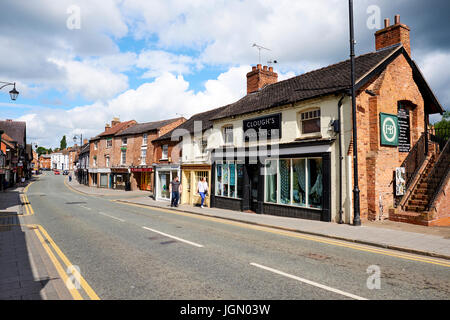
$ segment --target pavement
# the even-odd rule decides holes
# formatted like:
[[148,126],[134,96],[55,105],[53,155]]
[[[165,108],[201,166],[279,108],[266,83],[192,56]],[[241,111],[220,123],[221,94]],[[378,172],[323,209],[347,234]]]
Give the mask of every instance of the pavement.
[[26,220],[31,214],[24,205],[21,199],[24,193],[23,187],[9,188],[6,192],[0,192],[0,300],[42,300],[71,299],[69,291],[60,277],[54,265],[50,262],[49,257],[39,237],[42,237],[36,229],[36,226],[27,224]]
[[82,194],[106,197],[121,202],[165,209],[224,219],[289,231],[341,240],[416,254],[446,259],[450,260],[450,227],[430,227],[411,225],[403,223],[388,221],[363,221],[361,228],[345,224],[340,225],[335,223],[299,219],[261,214],[246,213],[216,208],[202,208],[189,205],[181,205],[176,208],[171,208],[169,202],[161,201],[155,201],[147,191],[124,191],[96,188],[80,185],[75,179],[70,182],[66,181],[66,186]]

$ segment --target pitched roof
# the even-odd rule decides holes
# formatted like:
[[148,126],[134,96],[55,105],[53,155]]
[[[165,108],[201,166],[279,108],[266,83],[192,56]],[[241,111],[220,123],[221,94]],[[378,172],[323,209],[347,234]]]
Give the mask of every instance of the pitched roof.
[[87,143],[85,144],[81,147],[80,155],[81,154],[82,154],[86,153],[90,151],[90,145],[91,144]]
[[26,122],[21,121],[3,120],[4,121],[0,121],[0,129],[2,130],[15,141],[20,145],[24,147],[25,147],[26,141],[25,143],[26,137]]
[[133,126],[129,127],[122,131],[114,135],[117,136],[121,136],[139,134],[159,129],[174,122],[185,118],[181,117],[177,117],[179,118],[175,118],[166,120],[158,121],[143,123],[138,123]]
[[[351,87],[350,70],[350,60],[346,60],[335,64],[266,86],[257,92],[249,94],[234,103],[228,105],[219,113],[213,116],[212,120],[215,120],[231,116],[243,114],[297,102],[333,93],[347,90]],[[374,52],[361,55],[355,58],[355,71],[356,79],[359,80],[402,47],[401,45],[396,45]]]
[[121,122],[107,129],[93,138],[90,139],[93,140],[99,139],[102,137],[115,135],[117,133],[126,128],[130,125],[136,124],[136,122],[135,120],[131,120],[129,121]]
[[202,132],[212,127],[214,123],[210,120],[214,115],[221,112],[226,106],[199,113],[194,115],[185,122],[179,126],[170,131],[158,138],[152,141],[158,141],[170,139],[174,131],[179,129],[183,129],[192,134],[194,133],[194,125],[196,121],[201,121],[202,127]]

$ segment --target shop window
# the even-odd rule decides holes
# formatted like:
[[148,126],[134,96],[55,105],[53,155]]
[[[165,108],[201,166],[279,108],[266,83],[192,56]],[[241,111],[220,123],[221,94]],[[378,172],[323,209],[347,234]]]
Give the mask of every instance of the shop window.
[[266,194],[266,202],[277,203],[277,184],[278,186],[277,179],[277,160],[269,160],[266,162],[265,169],[265,178],[266,182],[265,186]]
[[163,145],[162,148],[162,160],[164,160],[168,159],[168,145]]
[[223,134],[224,144],[233,144],[233,126],[231,125],[229,126],[225,126],[223,129]]
[[314,109],[316,110],[312,110],[300,113],[301,130],[302,134],[320,133],[321,132],[320,123],[320,109]]
[[141,149],[141,154],[140,156],[141,160],[140,164],[143,165],[147,164],[146,163],[146,151],[148,150],[144,149]]
[[265,201],[269,203],[274,203],[278,204],[300,206],[318,209],[322,209],[323,189],[322,164],[322,158],[308,158],[304,159],[294,159],[266,160],[265,169]]
[[232,198],[242,198],[243,170],[243,164],[233,161],[229,161],[225,163],[218,163],[216,166],[216,186],[215,195]]

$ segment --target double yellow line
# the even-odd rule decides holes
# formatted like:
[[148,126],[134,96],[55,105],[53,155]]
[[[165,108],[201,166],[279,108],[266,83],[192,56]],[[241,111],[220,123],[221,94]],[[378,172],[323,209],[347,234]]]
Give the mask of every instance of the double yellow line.
[[257,230],[279,235],[322,243],[330,245],[348,248],[371,253],[384,255],[407,260],[432,264],[446,267],[450,267],[450,261],[441,260],[418,255],[398,252],[392,250],[388,250],[337,240],[311,235],[301,234],[291,231],[276,229],[269,227],[250,224],[235,221],[227,220],[223,218],[211,217],[161,208],[153,207],[131,203],[119,200],[110,200],[114,202],[146,209],[160,211],[183,216],[226,224],[248,229]]
[[25,208],[26,214],[23,214],[23,216],[29,216],[34,214],[34,212],[33,208],[32,208],[28,198],[26,194],[24,193],[22,196],[22,202]]
[[[44,228],[40,225],[33,224],[25,226],[33,230],[56,269],[59,275],[64,282],[74,300],[84,300],[83,296],[80,292],[76,285],[77,283],[83,289],[89,299],[94,300],[101,300],[95,292],[78,271],[56,244]],[[30,203],[26,194],[24,192],[23,196],[23,201],[27,213],[23,216],[33,215],[34,211]],[[66,266],[66,272],[64,269],[60,261]],[[30,184],[24,190],[26,193]]]
[[[56,269],[59,275],[65,284],[72,296],[76,300],[85,300],[76,286],[77,283],[82,288],[88,297],[92,300],[101,300],[98,296],[74,266],[56,244],[44,228],[40,225],[27,225],[29,228],[34,230],[40,242]],[[62,261],[66,268],[66,272],[65,270],[56,256]]]

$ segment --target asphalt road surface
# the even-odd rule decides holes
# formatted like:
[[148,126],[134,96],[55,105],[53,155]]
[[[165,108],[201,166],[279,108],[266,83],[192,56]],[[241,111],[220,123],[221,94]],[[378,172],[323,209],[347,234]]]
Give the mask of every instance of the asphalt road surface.
[[111,201],[109,198],[83,195],[70,190],[64,183],[65,176],[57,176],[47,173],[29,187],[27,195],[35,214],[29,217],[29,222],[42,225],[70,262],[78,267],[83,277],[101,299],[390,299],[450,299],[450,261],[434,259],[430,262],[424,257],[405,259],[400,252],[385,250],[383,255],[373,247],[337,245],[324,238],[312,237],[303,238],[298,234],[184,213],[174,213],[167,210],[132,206]]

